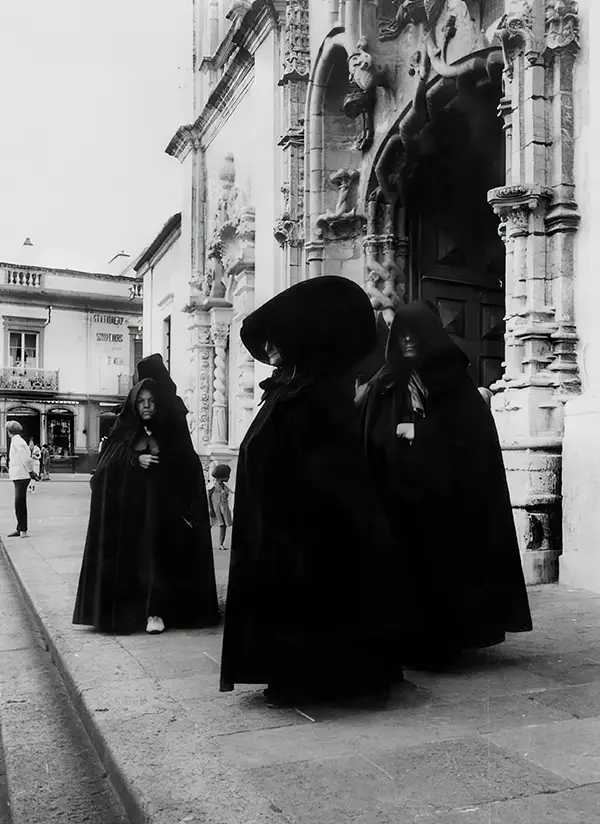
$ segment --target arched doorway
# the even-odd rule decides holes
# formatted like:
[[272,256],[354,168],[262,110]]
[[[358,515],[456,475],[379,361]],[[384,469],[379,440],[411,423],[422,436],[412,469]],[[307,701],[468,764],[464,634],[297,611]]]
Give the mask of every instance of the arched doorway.
[[28,442],[31,437],[36,444],[40,445],[41,429],[40,425],[41,421],[40,412],[33,407],[21,406],[7,410],[6,418],[7,422],[13,420],[18,422],[23,428],[22,437]]
[[472,376],[477,385],[488,387],[501,377],[504,357],[504,326],[505,304],[504,291],[505,247],[498,233],[498,221],[487,201],[488,190],[505,183],[505,154],[503,124],[497,113],[503,90],[499,73],[481,75],[474,72],[451,82],[443,82],[428,94],[429,120],[419,135],[418,148],[409,158],[406,188],[406,215],[409,249],[407,286],[409,299],[425,298],[437,306],[446,329],[469,356]]

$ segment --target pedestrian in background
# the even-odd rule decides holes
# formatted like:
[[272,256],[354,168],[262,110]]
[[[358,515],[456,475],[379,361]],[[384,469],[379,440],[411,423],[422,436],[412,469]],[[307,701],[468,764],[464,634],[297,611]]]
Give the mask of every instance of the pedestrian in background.
[[41,481],[50,481],[50,469],[51,455],[50,450],[48,444],[43,444],[41,451],[41,459],[40,463],[41,471]]
[[214,480],[209,486],[208,491],[209,512],[212,526],[219,525],[220,537],[219,550],[226,550],[225,543],[228,528],[233,524],[229,501],[232,493],[227,484],[230,478],[231,472],[231,467],[225,464],[220,464],[213,468],[211,474]]
[[254,358],[276,367],[271,377],[261,383],[264,393],[261,406],[240,446],[236,476],[234,517],[221,668],[221,691],[231,691],[237,683],[267,684],[266,699],[269,706],[315,700],[339,700],[374,693],[385,695],[395,677],[400,679],[398,640],[389,616],[395,615],[398,575],[395,565],[396,549],[379,504],[359,439],[354,404],[354,365],[372,350],[376,339],[375,318],[367,296],[358,285],[343,277],[325,276],[298,283],[264,304],[243,321],[241,340]]
[[98,631],[122,634],[145,630],[150,633],[161,633],[166,628],[192,628],[216,623],[219,617],[206,492],[200,460],[193,448],[185,418],[187,411],[159,356],[153,356],[138,366],[141,375],[151,373],[156,379],[144,377],[131,391],[103,448],[97,468],[90,482],[92,490],[89,524],[73,619],[74,624],[93,625]]
[[488,646],[504,641],[505,633],[530,631],[532,624],[502,454],[492,414],[468,373],[469,359],[445,331],[438,314],[423,300],[399,307],[389,333],[385,366],[372,378],[360,403],[364,443],[374,479],[395,535],[404,573],[398,592],[404,615],[404,663],[417,667],[438,668],[448,664],[463,648]]
[[[39,477],[40,473],[41,451],[39,446],[35,444],[34,439],[30,437],[29,443],[29,447],[32,460],[32,470],[35,475]],[[32,478],[29,489],[32,493],[35,492],[35,478]]]
[[27,537],[28,528],[27,489],[33,475],[33,467],[30,449],[22,436],[23,428],[17,421],[7,421],[6,430],[11,439],[9,455],[9,477],[14,485],[15,494],[14,503],[16,519],[16,529],[7,537]]

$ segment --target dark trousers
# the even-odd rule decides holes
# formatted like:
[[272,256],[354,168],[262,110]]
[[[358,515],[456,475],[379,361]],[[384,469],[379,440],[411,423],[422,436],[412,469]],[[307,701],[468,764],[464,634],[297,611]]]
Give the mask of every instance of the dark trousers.
[[22,532],[27,532],[28,528],[27,495],[27,489],[30,483],[30,479],[13,481],[15,489],[15,511],[17,522],[17,531]]

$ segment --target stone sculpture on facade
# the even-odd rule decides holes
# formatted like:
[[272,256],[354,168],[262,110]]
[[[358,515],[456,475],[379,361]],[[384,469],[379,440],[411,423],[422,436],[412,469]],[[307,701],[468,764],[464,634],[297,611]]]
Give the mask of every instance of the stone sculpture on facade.
[[361,174],[356,170],[344,169],[339,169],[329,177],[330,182],[338,187],[339,191],[335,210],[326,212],[318,217],[316,222],[317,234],[322,237],[326,235],[331,239],[339,239],[357,236],[365,222],[365,218],[357,213],[356,205],[351,205],[351,194]]
[[386,71],[377,65],[372,56],[367,50],[368,44],[366,38],[362,37],[358,42],[356,50],[348,57],[349,89],[344,99],[343,108],[345,114],[351,119],[362,118],[362,134],[357,144],[357,149],[361,151],[367,151],[372,145],[374,134],[373,120],[376,97],[376,88],[387,84]]

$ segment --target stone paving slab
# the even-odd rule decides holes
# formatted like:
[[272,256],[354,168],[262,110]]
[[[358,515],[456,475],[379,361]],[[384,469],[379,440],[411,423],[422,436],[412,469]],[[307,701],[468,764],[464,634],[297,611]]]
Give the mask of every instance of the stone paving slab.
[[[41,484],[30,502],[30,537],[5,540],[4,550],[84,724],[133,821],[154,824],[201,822],[208,824],[384,824],[528,824],[600,821],[600,595],[551,586],[530,590],[536,630],[530,634],[513,636],[502,646],[465,655],[453,670],[440,674],[406,672],[406,681],[386,703],[308,706],[270,711],[262,701],[262,688],[242,687],[231,693],[218,693],[221,630],[178,631],[156,636],[107,637],[70,623],[87,522],[88,484]],[[13,527],[9,484],[0,484],[0,524]],[[215,552],[221,594],[226,586],[228,553]],[[8,635],[1,655],[19,656],[19,634]],[[22,667],[26,684],[27,661],[14,660]]]

